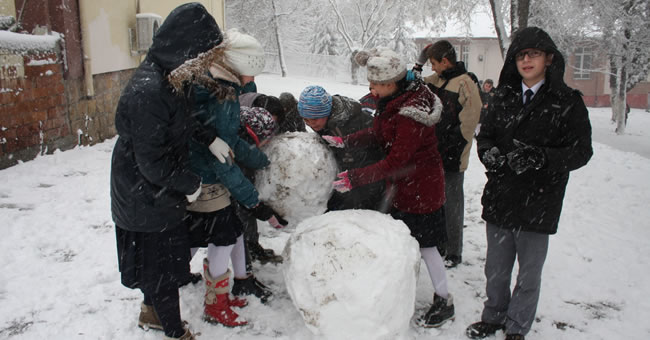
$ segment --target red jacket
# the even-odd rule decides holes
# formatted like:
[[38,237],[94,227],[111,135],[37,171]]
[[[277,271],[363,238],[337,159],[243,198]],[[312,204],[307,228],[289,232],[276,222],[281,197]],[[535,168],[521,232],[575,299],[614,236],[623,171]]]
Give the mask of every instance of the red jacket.
[[437,146],[438,142],[434,124],[439,121],[442,110],[441,101],[425,86],[418,82],[410,84],[406,90],[396,96],[380,101],[372,127],[344,137],[345,144],[352,147],[378,143],[387,156],[382,160],[366,167],[349,170],[348,174],[352,187],[361,186],[381,180],[387,180],[387,188],[393,186],[396,190],[393,200],[393,207],[403,212],[419,214],[431,213],[441,208],[445,201],[444,182],[444,175],[441,158]]

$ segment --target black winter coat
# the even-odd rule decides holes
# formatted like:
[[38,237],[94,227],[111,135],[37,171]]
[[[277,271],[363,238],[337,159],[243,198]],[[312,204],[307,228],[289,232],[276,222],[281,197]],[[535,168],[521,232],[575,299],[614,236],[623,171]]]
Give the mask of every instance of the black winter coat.
[[[496,145],[503,156],[515,149],[513,139],[542,148],[546,155],[546,163],[540,170],[530,169],[518,175],[506,163],[494,172],[487,172],[487,181],[482,198],[483,209],[482,218],[503,228],[548,234],[556,233],[570,171],[577,169],[585,165],[593,154],[591,143],[591,128],[587,111],[579,91],[569,88],[563,81],[564,59],[548,35],[537,28],[528,28],[514,38],[509,50],[499,82],[477,137],[479,157]],[[514,56],[519,51],[527,48],[537,48],[554,54],[552,64],[547,67],[545,83],[535,95],[531,103],[524,108],[522,101],[521,77],[517,71]]]
[[[362,110],[359,102],[350,98],[338,95],[333,95],[331,113],[325,128],[318,132],[318,135],[345,136],[373,126],[373,117],[367,112]],[[334,192],[328,203],[328,210],[359,209],[368,209],[377,210],[382,199],[385,185],[382,180],[368,185],[355,188],[345,193]],[[384,158],[384,154],[378,146],[374,145],[363,148],[331,148],[334,154],[340,171],[361,168],[376,163]]]
[[168,82],[167,75],[185,62],[221,43],[222,39],[221,31],[214,20],[200,4],[192,3],[179,7],[170,13],[155,35],[149,52],[123,91],[116,112],[115,124],[119,137],[113,150],[111,174],[111,205],[113,218],[117,226],[128,231],[143,232],[158,232],[181,225],[187,204],[186,196],[195,192],[200,184],[200,177],[189,170],[188,143],[191,136],[207,145],[215,139],[216,133],[200,126],[190,117],[189,96],[175,93]]

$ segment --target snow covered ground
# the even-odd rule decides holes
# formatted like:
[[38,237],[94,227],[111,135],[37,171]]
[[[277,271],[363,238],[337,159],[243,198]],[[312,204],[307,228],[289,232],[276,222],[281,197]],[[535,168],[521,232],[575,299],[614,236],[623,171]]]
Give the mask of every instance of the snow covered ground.
[[[21,339],[161,339],[161,332],[143,331],[136,326],[141,294],[121,286],[117,266],[114,230],[110,212],[109,184],[110,158],[115,138],[91,147],[82,147],[49,155],[0,171],[0,268],[0,338]],[[551,237],[550,249],[544,272],[537,321],[527,339],[650,339],[650,285],[650,208],[650,156],[646,152],[650,144],[650,112],[632,110],[626,136],[614,136],[608,108],[589,110],[594,132],[594,156],[587,166],[571,174],[558,234]],[[438,329],[423,329],[411,324],[411,339],[465,339],[464,330],[471,323],[479,320],[484,294],[485,225],[480,216],[480,198],[485,179],[474,150],[465,178],[466,218],[464,263],[448,272],[450,289],[455,296],[456,320]],[[204,287],[199,284],[181,289],[181,313],[202,339],[310,339],[311,335],[287,294],[281,268],[273,265],[256,265],[256,275],[274,290],[276,298],[267,306],[253,300],[241,313],[253,323],[249,328],[233,329],[207,324],[201,320]],[[274,75],[263,75],[257,79],[260,92],[277,95],[285,91],[298,95],[307,84],[321,84],[330,92],[358,98],[367,92],[367,87],[320,81],[316,79],[281,78]],[[417,285],[415,317],[426,311],[431,298],[432,286],[423,265]],[[273,230],[264,223],[260,223],[263,244],[281,252],[290,234]],[[201,251],[192,262],[193,271],[200,271]],[[504,339],[499,333],[494,339]]]

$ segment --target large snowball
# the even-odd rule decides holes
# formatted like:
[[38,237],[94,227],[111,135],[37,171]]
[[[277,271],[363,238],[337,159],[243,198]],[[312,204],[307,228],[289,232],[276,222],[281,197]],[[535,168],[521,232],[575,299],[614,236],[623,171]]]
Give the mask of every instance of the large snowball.
[[314,133],[294,132],[274,137],[263,149],[270,161],[270,166],[257,171],[255,185],[260,195],[260,200],[265,202],[294,225],[306,218],[321,214],[327,210],[327,204],[332,192],[332,183],[335,179],[338,170],[334,154],[321,141],[321,137]]
[[363,210],[346,210],[332,212],[304,220],[296,228],[285,247],[283,272],[287,288],[294,304],[301,313],[308,328],[316,335],[331,339],[405,339],[414,310],[417,275],[420,257],[418,242],[410,235],[408,227],[402,222],[375,211]]

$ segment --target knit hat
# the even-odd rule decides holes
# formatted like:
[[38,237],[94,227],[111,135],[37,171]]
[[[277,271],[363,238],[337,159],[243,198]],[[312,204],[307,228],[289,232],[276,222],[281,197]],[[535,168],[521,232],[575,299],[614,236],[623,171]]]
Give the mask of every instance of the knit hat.
[[315,119],[329,117],[332,106],[332,96],[325,91],[325,89],[320,86],[307,86],[302,92],[298,104],[298,110],[301,117],[306,118]]
[[406,76],[407,68],[405,63],[398,54],[388,48],[382,47],[378,47],[367,51],[361,51],[356,54],[355,59],[360,66],[367,66],[367,80],[374,83],[386,83],[397,82]]
[[263,71],[265,64],[265,58],[264,51],[260,43],[254,37],[240,32],[236,29],[231,29],[226,32],[227,44],[224,53],[225,64],[241,75],[248,76],[255,76],[259,74]]
[[252,107],[240,106],[240,119],[241,125],[245,128],[247,125],[257,137],[262,141],[272,136],[275,132],[276,128],[276,124],[271,114],[266,109],[259,107]]

